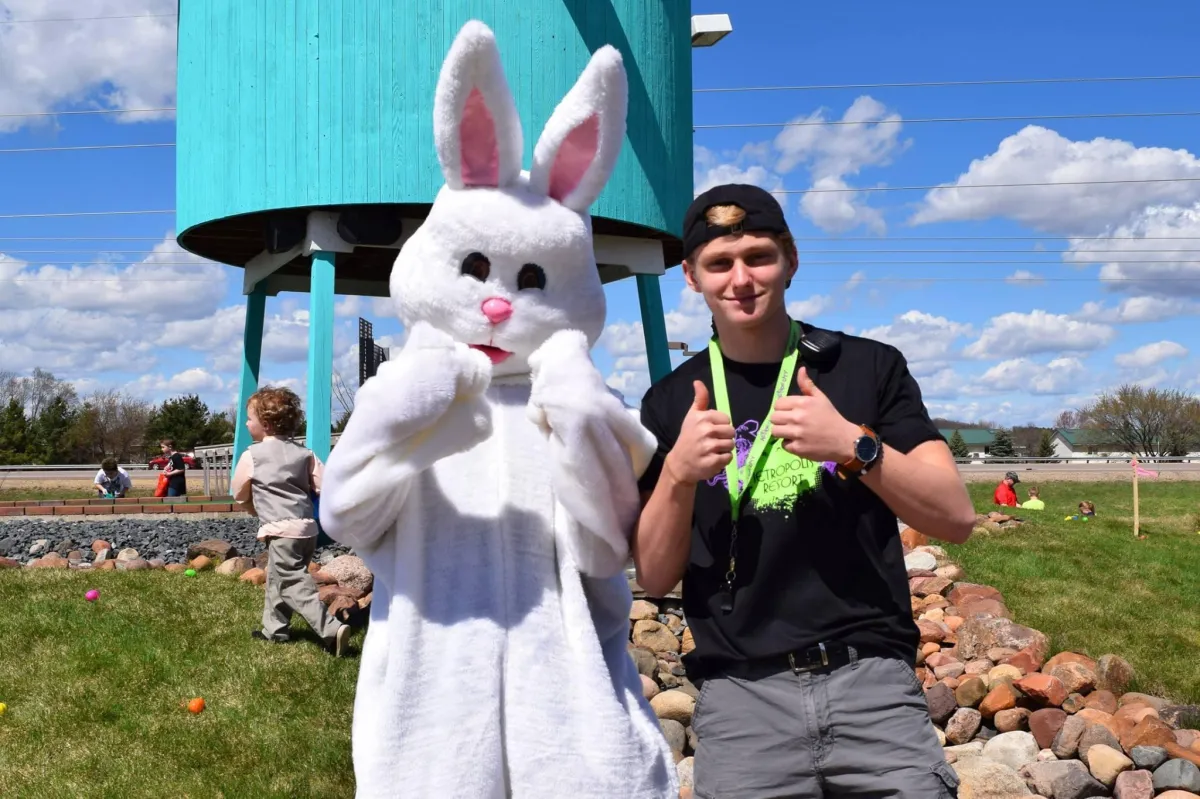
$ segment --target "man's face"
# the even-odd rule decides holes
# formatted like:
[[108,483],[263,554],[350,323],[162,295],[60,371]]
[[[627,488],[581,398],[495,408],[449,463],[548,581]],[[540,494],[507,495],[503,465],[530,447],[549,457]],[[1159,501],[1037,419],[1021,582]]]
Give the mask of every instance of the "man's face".
[[107,478],[111,481],[116,479],[119,473],[115,470],[110,471],[105,469],[105,474]]
[[697,250],[692,260],[684,264],[685,279],[693,290],[701,292],[715,317],[737,326],[754,327],[783,305],[786,285],[797,269],[793,260],[771,235],[747,232],[713,240]]

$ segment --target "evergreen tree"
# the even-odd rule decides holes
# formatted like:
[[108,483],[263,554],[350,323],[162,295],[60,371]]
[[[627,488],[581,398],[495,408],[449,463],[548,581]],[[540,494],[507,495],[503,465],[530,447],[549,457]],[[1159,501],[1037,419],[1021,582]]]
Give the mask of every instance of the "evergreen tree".
[[147,451],[156,454],[158,441],[172,438],[178,451],[187,451],[193,449],[197,444],[218,443],[228,443],[224,441],[210,442],[210,413],[208,407],[198,396],[193,394],[166,400],[157,408],[152,411],[146,426],[145,442]]
[[1001,428],[994,431],[993,438],[993,442],[990,448],[990,456],[998,458],[1015,458],[1015,452],[1011,431]]
[[1053,458],[1056,454],[1054,443],[1054,435],[1052,431],[1047,430],[1042,433],[1036,452],[1036,457],[1041,458]]
[[0,463],[17,464],[27,463],[28,425],[23,406],[16,398],[12,398],[0,414]]
[[956,429],[953,433],[949,440],[949,446],[952,453],[955,458],[966,458],[970,457],[969,449],[960,431]]
[[62,463],[67,460],[73,445],[72,434],[76,419],[76,412],[64,396],[56,396],[44,406],[36,420],[34,420],[29,438],[28,452],[32,459],[43,464]]

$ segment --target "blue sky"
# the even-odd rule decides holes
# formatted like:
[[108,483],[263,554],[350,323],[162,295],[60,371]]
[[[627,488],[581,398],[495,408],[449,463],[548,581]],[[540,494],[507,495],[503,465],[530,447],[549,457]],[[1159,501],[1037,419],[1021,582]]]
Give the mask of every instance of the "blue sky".
[[[905,351],[934,414],[1007,423],[1052,422],[1057,413],[1125,380],[1200,391],[1196,328],[1200,304],[1200,181],[924,191],[860,191],[876,187],[1200,177],[1200,117],[922,123],[917,119],[1197,111],[1197,80],[697,93],[694,114],[696,125],[847,120],[857,124],[696,130],[696,189],[727,180],[749,180],[781,193],[833,188],[859,191],[779,194],[800,244],[801,270],[788,296],[794,313],[817,324],[889,341]],[[242,321],[241,272],[179,254],[172,242],[172,214],[0,220],[0,372],[48,368],[87,391],[116,386],[153,401],[194,390],[218,408],[235,398]],[[735,31],[716,47],[693,51],[696,88],[1195,74],[1194,44],[1200,8],[1184,4],[1091,2],[981,4],[816,4],[762,0],[753,4],[694,0],[693,13],[730,13]],[[174,20],[150,19],[0,26],[0,149],[173,143],[171,115],[8,117],[2,115],[88,107],[158,108],[174,105]],[[0,215],[174,208],[174,148],[0,153]],[[609,327],[594,355],[612,383],[635,401],[648,384],[633,283],[609,286]],[[269,300],[263,378],[303,388],[308,297],[290,294]],[[340,301],[336,368],[353,383],[357,315],[371,319],[385,344],[401,340],[388,303],[347,298]],[[674,268],[661,281],[670,334],[700,347],[709,318]],[[84,16],[79,3],[0,0],[0,20]],[[96,0],[86,16],[173,12],[170,0]]]

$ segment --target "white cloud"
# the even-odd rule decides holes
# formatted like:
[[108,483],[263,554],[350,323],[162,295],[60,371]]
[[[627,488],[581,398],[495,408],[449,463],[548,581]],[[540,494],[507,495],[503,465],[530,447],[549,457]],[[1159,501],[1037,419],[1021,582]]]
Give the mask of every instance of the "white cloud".
[[1116,365],[1123,368],[1145,368],[1157,365],[1168,359],[1175,358],[1185,358],[1188,354],[1188,349],[1177,342],[1165,340],[1144,345],[1130,352],[1117,354],[1114,359]]
[[963,378],[950,368],[940,368],[925,376],[919,377],[918,383],[923,399],[932,398],[955,398],[962,392],[963,384]]
[[[795,125],[787,127],[776,136],[773,143],[780,156],[776,166],[778,172],[786,174],[802,164],[808,165],[814,179],[858,174],[864,167],[889,164],[897,151],[907,146],[898,139],[902,128],[900,114],[886,110],[886,106],[869,96],[864,95],[856,99],[841,117],[842,125]],[[808,115],[795,118],[793,122],[826,122],[828,109],[822,108]]]
[[1074,316],[1080,319],[1114,324],[1164,321],[1179,316],[1200,314],[1200,302],[1178,297],[1162,297],[1141,296],[1124,299],[1115,307],[1109,307],[1100,302],[1086,302]]
[[952,321],[944,317],[936,316],[917,310],[911,310],[894,318],[893,323],[864,330],[858,335],[896,346],[916,370],[922,362],[943,361],[953,357],[953,346],[958,339],[973,332],[970,325]]
[[1017,358],[1004,361],[990,368],[976,381],[976,385],[996,391],[1014,391],[1034,394],[1049,395],[1069,394],[1078,389],[1080,381],[1087,377],[1088,372],[1082,361],[1074,357],[1060,357],[1045,363],[1038,363],[1026,358]]
[[741,183],[755,185],[773,193],[780,205],[786,209],[788,195],[782,192],[784,186],[782,177],[760,162],[764,155],[762,146],[748,145],[741,152],[721,154],[700,145],[693,145],[694,192],[696,196],[715,186],[728,183]]
[[800,208],[815,225],[828,232],[841,233],[860,227],[865,227],[872,233],[882,236],[886,231],[886,224],[881,213],[863,202],[861,192],[845,191],[849,185],[839,176],[825,176],[815,180],[812,188],[820,191],[801,195]]
[[1200,160],[1187,151],[1156,147],[1139,147],[1122,140],[1099,138],[1088,141],[1071,141],[1053,130],[1031,125],[1004,139],[993,154],[974,160],[954,184],[928,192],[910,223],[915,224],[1005,217],[1041,230],[1075,235],[1096,233],[1108,226],[1121,223],[1150,204],[1163,203],[1190,204],[1200,197],[1200,182],[1178,182],[969,189],[962,186],[990,184],[1162,179],[1200,176]]
[[[1181,295],[1200,297],[1200,261],[1197,257],[1195,243],[1200,240],[1200,201],[1188,207],[1170,205],[1149,207],[1142,210],[1130,221],[1105,232],[1103,237],[1072,239],[1063,260],[1080,265],[1101,265],[1099,276],[1109,289],[1123,293],[1136,293],[1176,299]],[[1173,247],[1171,239],[1178,241]]]
[[1045,282],[1043,277],[1027,270],[1018,270],[1006,278],[1006,282],[1018,285],[1022,285],[1026,286],[1043,284]]
[[992,318],[985,327],[979,339],[964,348],[963,353],[968,357],[981,359],[1001,357],[1016,357],[1040,353],[1089,351],[1108,345],[1116,335],[1114,329],[1106,325],[1078,320],[1066,315],[1051,314],[1040,309],[1028,313],[1010,312]]
[[[829,232],[841,233],[861,226],[880,235],[887,229],[881,212],[868,206],[861,192],[850,191],[845,177],[859,174],[865,167],[886,165],[910,143],[900,141],[901,116],[869,96],[859,96],[841,117],[842,125],[791,125],[777,135],[773,143],[778,155],[775,168],[778,173],[787,174],[802,164],[808,166],[813,181],[812,188],[820,191],[801,195],[800,208],[818,227]],[[822,108],[791,122],[827,122],[827,109]]]
[[184,370],[168,377],[160,374],[145,374],[125,387],[130,392],[146,398],[160,398],[168,395],[191,394],[201,394],[220,391],[229,385],[219,376],[202,368],[197,367]]
[[852,274],[843,286],[843,290],[847,292],[853,291],[859,287],[867,277],[865,271],[859,270]]
[[787,311],[790,317],[797,320],[808,321],[831,309],[835,303],[834,299],[827,295],[814,295],[806,299],[792,301],[787,304]]
[[[102,108],[158,108],[175,106],[176,22],[175,17],[0,25],[0,132],[13,131],[25,125],[54,125],[45,118],[2,116],[46,111],[67,106]],[[87,4],[67,3],[51,5],[44,0],[3,0],[0,4],[0,19],[34,19],[175,13],[177,4],[171,0],[89,0]],[[119,121],[135,122],[172,117],[170,111],[156,114],[114,114]]]

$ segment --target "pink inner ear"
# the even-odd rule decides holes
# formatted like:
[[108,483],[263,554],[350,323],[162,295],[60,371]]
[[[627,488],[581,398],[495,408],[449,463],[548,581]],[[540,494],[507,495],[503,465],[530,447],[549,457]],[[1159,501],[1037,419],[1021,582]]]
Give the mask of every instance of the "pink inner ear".
[[495,121],[485,102],[483,95],[478,88],[473,88],[464,106],[460,128],[461,170],[464,184],[470,186],[497,186],[499,177],[499,155]]
[[569,133],[560,146],[551,169],[548,193],[552,198],[561,201],[577,188],[584,175],[597,155],[599,139],[599,117],[594,113]]

